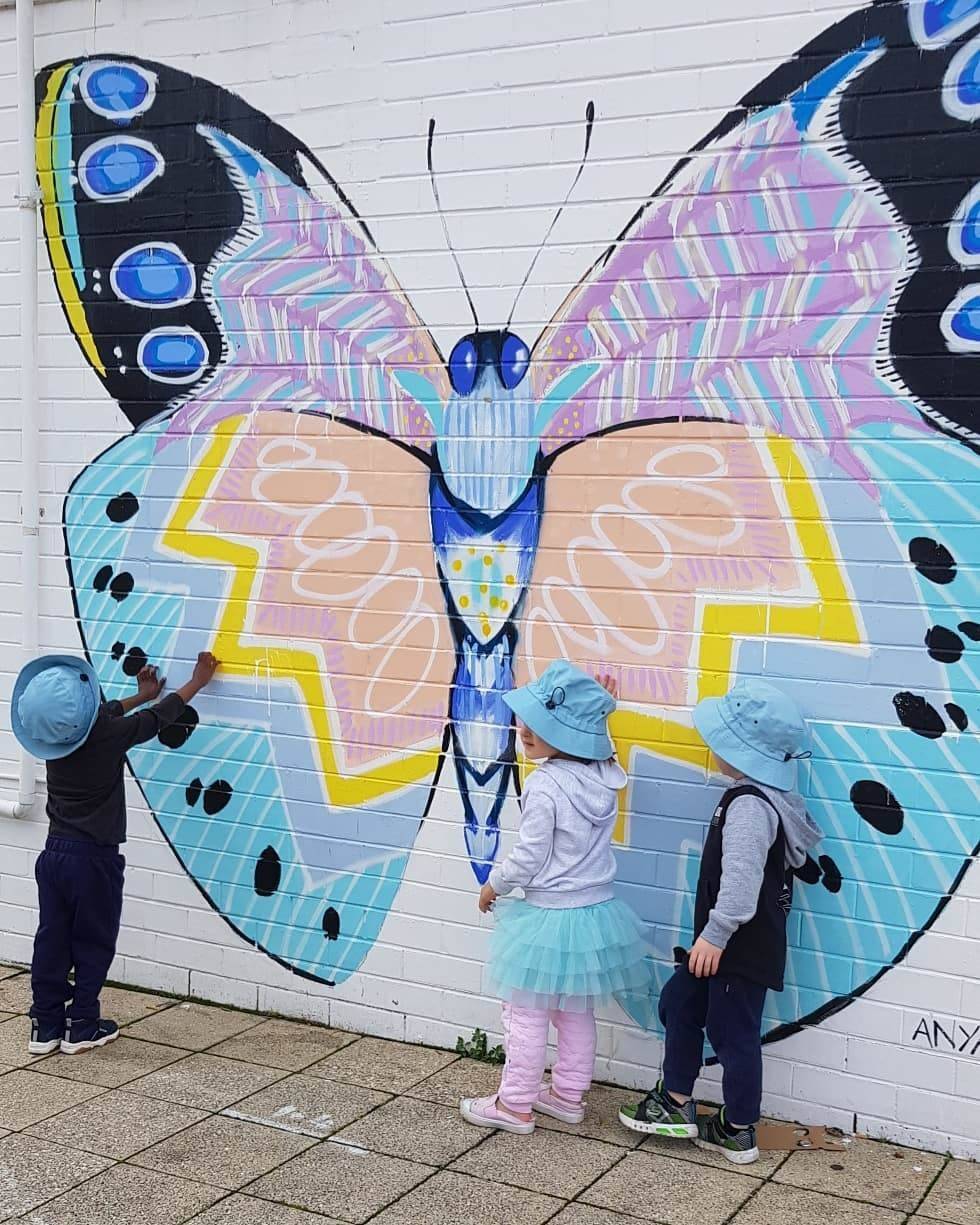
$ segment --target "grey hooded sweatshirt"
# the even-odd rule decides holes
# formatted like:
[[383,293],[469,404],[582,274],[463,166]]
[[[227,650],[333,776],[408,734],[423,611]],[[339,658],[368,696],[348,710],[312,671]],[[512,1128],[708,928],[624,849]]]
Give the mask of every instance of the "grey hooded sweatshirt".
[[803,865],[809,852],[824,835],[807,813],[802,797],[794,791],[784,792],[746,778],[733,781],[733,786],[748,782],[769,797],[776,810],[754,796],[740,796],[728,808],[722,833],[722,873],[718,897],[701,934],[711,945],[724,949],[737,929],[752,919],[756,912],[767,858],[781,821],[785,839],[785,860],[787,868],[797,868]]
[[618,792],[627,785],[627,777],[615,759],[595,763],[551,758],[538,767],[528,779],[521,800],[522,816],[517,841],[507,858],[490,872],[489,883],[497,894],[504,895],[517,888],[524,888],[526,900],[533,905],[551,908],[574,908],[611,900],[616,867],[611,841],[618,808]]

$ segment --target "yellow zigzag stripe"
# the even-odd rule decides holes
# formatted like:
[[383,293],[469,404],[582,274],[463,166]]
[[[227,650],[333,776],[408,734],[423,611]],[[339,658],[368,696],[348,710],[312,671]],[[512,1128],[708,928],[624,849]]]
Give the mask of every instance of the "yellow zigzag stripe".
[[328,798],[332,804],[357,807],[433,776],[440,756],[439,748],[417,752],[357,775],[342,773],[334,746],[339,737],[330,722],[325,691],[321,678],[322,662],[314,653],[295,649],[246,647],[241,640],[261,558],[255,548],[192,528],[194,518],[220,476],[237,435],[247,419],[240,416],[223,421],[216,429],[216,436],[189,477],[181,497],[163,535],[163,545],[179,554],[229,567],[234,575],[223,606],[212,649],[221,662],[224,673],[254,677],[261,675],[294,681],[302,692],[315,739]]

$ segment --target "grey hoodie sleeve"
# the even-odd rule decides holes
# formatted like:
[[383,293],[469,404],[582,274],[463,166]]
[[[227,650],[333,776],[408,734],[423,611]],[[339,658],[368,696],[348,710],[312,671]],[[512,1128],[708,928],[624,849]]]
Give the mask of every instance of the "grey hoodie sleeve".
[[701,934],[706,941],[723,950],[736,930],[751,919],[756,912],[767,857],[778,832],[780,816],[771,806],[756,797],[749,795],[736,798],[728,808],[722,833],[722,873],[718,897]]
[[489,883],[496,894],[504,895],[519,887],[524,887],[536,876],[552,852],[556,822],[555,803],[542,787],[533,786],[530,779],[522,799],[522,817],[515,846],[505,860],[490,872]]

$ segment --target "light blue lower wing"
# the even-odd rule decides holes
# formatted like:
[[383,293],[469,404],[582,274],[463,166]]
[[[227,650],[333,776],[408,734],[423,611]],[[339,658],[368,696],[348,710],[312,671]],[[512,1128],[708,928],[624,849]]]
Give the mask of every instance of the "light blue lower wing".
[[[193,715],[130,755],[130,767],[163,834],[208,901],[243,937],[297,973],[329,983],[341,982],[357,969],[378,938],[402,878],[430,791],[428,780],[364,808],[340,807],[327,799],[299,696],[286,681],[219,677],[212,689],[195,699]],[[135,670],[145,660],[158,665],[174,685],[186,679],[198,651],[211,648],[220,603],[231,579],[219,564],[189,562],[167,551],[161,535],[186,478],[210,440],[205,436],[170,445],[162,456],[156,452],[157,432],[150,429],[122,440],[91,464],[74,483],[65,506],[66,538],[77,611],[85,645],[107,698],[120,698],[133,691]]]

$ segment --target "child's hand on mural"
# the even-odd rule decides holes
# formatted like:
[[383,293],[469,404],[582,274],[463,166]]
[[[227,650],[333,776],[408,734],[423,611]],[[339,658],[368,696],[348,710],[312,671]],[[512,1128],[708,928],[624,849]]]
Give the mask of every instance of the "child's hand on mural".
[[137,696],[140,704],[153,701],[159,697],[165,686],[166,678],[158,676],[158,668],[154,665],[148,665],[139,671],[137,675]]
[[498,895],[488,883],[482,886],[479,896],[478,903],[480,912],[485,914],[491,911],[494,903]]
[[707,977],[714,976],[718,971],[723,951],[700,936],[693,945],[689,955],[688,966],[690,973],[697,977]]
[[595,679],[609,694],[614,699],[618,699],[618,684],[616,679],[612,676],[608,674],[598,674]]
[[200,652],[197,658],[191,679],[177,691],[184,701],[188,702],[213,679],[215,673],[221,663],[211,652]]

